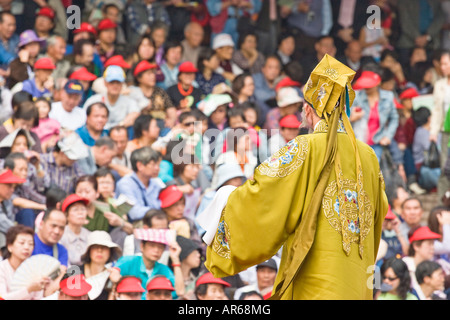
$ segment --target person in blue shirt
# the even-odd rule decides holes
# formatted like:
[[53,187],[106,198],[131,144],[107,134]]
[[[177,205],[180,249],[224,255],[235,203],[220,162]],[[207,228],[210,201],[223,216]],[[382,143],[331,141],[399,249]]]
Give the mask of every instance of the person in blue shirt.
[[81,127],[75,130],[85,144],[91,147],[95,145],[95,143],[99,138],[108,136],[109,131],[104,128],[108,120],[109,114],[109,109],[104,103],[100,102],[96,102],[89,106],[86,110],[86,123]]
[[[136,239],[141,240],[140,245],[141,255],[122,256],[117,262],[116,267],[118,267],[122,276],[134,276],[140,279],[146,288],[148,281],[157,275],[162,275],[169,279],[175,289],[171,296],[175,299],[185,294],[184,282],[180,266],[180,260],[179,256],[182,249],[176,241],[168,241],[170,229],[158,229],[146,228],[144,229],[135,229],[134,235]],[[173,271],[165,264],[158,262],[167,246],[169,246],[169,253],[172,263]],[[145,300],[146,292],[142,292],[142,300]]]
[[0,12],[0,66],[4,67],[8,65],[11,61],[17,57],[17,49],[19,42],[19,36],[15,33],[16,29],[16,20],[14,15],[6,11]]
[[158,197],[163,185],[162,181],[158,177],[161,158],[161,154],[150,147],[143,147],[133,151],[130,156],[130,160],[133,172],[123,177],[118,181],[116,189],[116,196],[124,195],[134,203],[133,207],[128,213],[129,221],[140,221],[150,209],[160,209],[161,203]]
[[62,237],[64,232],[67,220],[65,213],[57,209],[50,209],[45,212],[39,226],[37,226],[37,230],[34,237],[35,245],[32,255],[41,254],[45,254],[53,257],[59,260],[62,265],[68,267],[68,251],[64,246],[58,243]]

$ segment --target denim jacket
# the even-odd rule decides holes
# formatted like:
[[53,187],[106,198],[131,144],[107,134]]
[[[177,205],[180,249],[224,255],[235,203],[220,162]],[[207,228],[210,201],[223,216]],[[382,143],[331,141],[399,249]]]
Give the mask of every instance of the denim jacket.
[[[373,142],[377,145],[382,137],[387,137],[392,141],[397,129],[399,121],[399,116],[394,103],[394,94],[390,91],[379,89],[379,96],[378,110],[379,116],[379,128],[373,137]],[[370,112],[370,108],[367,95],[365,90],[357,90],[355,98],[353,103],[353,107],[361,107],[365,113],[362,118],[352,123],[353,128],[356,138],[364,142],[367,142],[368,123]]]

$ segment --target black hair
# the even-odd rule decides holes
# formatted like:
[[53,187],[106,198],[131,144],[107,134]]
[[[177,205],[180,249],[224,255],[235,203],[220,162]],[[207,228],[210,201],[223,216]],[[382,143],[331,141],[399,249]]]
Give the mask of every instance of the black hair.
[[166,212],[160,209],[149,209],[151,210],[147,211],[142,220],[143,225],[148,227],[151,228],[153,227],[152,223],[152,219],[154,218],[159,219],[164,219],[168,220],[168,218]]
[[151,122],[154,118],[149,114],[140,114],[136,119],[133,125],[134,135],[135,138],[141,138],[143,134],[143,131],[148,131]]
[[46,202],[46,207],[49,209],[56,208],[57,204],[58,203],[62,201],[66,198],[67,194],[61,187],[54,185],[53,185],[45,192]]
[[100,102],[95,102],[88,106],[86,110],[86,115],[89,116],[91,114],[92,110],[95,106],[100,106],[98,107],[105,109],[107,111],[107,115],[109,118],[109,113],[110,113],[108,108],[105,103],[98,101]]
[[97,147],[101,147],[106,146],[109,150],[113,150],[116,148],[116,144],[115,143],[110,137],[106,136],[102,137],[100,137],[100,138],[96,140],[94,146]]
[[216,53],[217,52],[213,49],[209,47],[202,47],[199,52],[197,60],[197,67],[200,73],[203,73],[205,68],[203,62],[206,61],[210,60]]
[[73,55],[82,55],[83,53],[83,48],[85,45],[89,45],[93,46],[95,44],[89,39],[81,39],[73,43]]
[[190,110],[191,111],[186,111],[181,113],[178,117],[178,120],[181,124],[186,118],[191,117],[195,117],[197,119],[196,115]]
[[420,127],[427,123],[431,115],[431,111],[426,107],[421,107],[414,111],[413,112],[412,117],[414,122],[416,125],[416,127]]
[[380,271],[382,277],[383,277],[387,269],[392,268],[396,276],[400,279],[400,283],[397,289],[397,295],[403,300],[405,300],[410,289],[411,283],[411,278],[410,273],[408,267],[405,262],[401,259],[396,257],[392,257],[392,258],[385,260],[381,266]]
[[23,153],[15,152],[16,153],[11,153],[7,155],[4,161],[4,168],[7,168],[11,170],[14,170],[15,166],[15,160],[17,160],[19,159],[27,161],[27,159],[25,155]]
[[180,47],[181,49],[182,54],[183,52],[183,47],[180,41],[174,40],[170,40],[172,41],[167,41],[164,45],[164,58],[166,58],[166,56],[169,50],[175,48]]
[[34,103],[31,101],[26,100],[19,103],[17,107],[13,112],[12,118],[14,123],[14,119],[22,119],[27,121],[30,120],[34,120],[33,125],[33,127],[37,127],[39,124],[39,115],[38,110]]
[[138,161],[144,165],[146,165],[152,161],[156,162],[160,160],[162,157],[160,153],[150,147],[143,147],[133,151],[130,156],[130,160],[133,171],[136,172],[138,171],[137,165]]
[[425,277],[431,277],[432,274],[437,270],[442,269],[442,266],[438,263],[434,261],[429,260],[425,260],[420,263],[416,266],[416,270],[415,273],[417,281],[419,285],[423,283]]

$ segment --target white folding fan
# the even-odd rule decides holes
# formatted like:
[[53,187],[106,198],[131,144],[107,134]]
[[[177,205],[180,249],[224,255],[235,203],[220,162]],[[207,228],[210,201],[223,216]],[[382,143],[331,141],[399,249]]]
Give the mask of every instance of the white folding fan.
[[39,280],[44,277],[49,277],[53,279],[57,277],[59,273],[60,267],[60,263],[58,260],[51,256],[43,254],[38,254],[30,257],[23,261],[20,265],[16,270],[11,281],[10,288],[11,292],[28,286],[32,283]]
[[94,300],[95,299],[101,294],[110,275],[110,271],[106,270],[104,271],[86,279],[86,283],[87,281],[92,287],[88,294],[90,300]]

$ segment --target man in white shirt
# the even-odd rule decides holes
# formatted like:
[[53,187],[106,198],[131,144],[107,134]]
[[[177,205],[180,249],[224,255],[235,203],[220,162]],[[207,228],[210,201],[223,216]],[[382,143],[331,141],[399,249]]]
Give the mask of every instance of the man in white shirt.
[[98,93],[88,99],[84,105],[84,109],[95,102],[102,102],[109,108],[109,118],[105,128],[108,130],[114,126],[119,125],[127,127],[131,127],[140,113],[140,109],[135,100],[134,100],[127,96],[121,94],[122,88],[125,81],[125,74],[122,68],[114,65],[109,65],[105,71],[104,76],[105,85],[107,89],[107,93]]
[[61,127],[67,129],[74,131],[86,123],[86,113],[83,109],[79,107],[82,98],[83,92],[83,88],[81,84],[78,80],[69,80],[64,87],[61,93],[61,101],[52,103],[51,110],[49,114],[49,117],[56,120],[60,123]]

